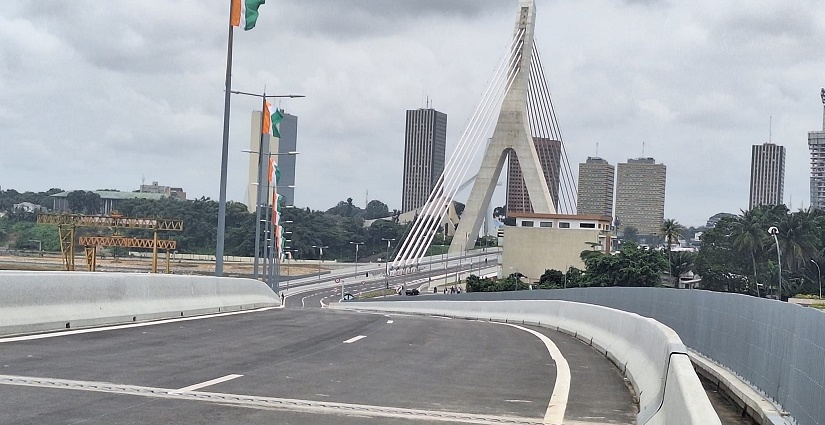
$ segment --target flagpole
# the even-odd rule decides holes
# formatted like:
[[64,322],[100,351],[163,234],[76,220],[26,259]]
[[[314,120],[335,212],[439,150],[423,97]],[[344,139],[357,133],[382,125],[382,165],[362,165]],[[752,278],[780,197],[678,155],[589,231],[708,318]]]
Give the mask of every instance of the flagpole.
[[222,150],[221,165],[220,188],[217,233],[215,275],[219,277],[223,276],[223,266],[225,226],[226,204],[227,174],[229,137],[230,98],[231,94],[231,81],[233,38],[234,27],[231,22],[232,7],[232,3],[230,0],[230,18],[228,38],[227,63],[225,81],[225,96]]
[[[256,222],[255,245],[255,252],[253,264],[254,271],[253,278],[258,280],[259,272],[260,245],[261,221],[261,214],[262,194],[264,185],[263,180],[264,136],[263,126],[264,126],[266,106],[266,95],[264,91],[262,98],[261,119],[261,123],[258,154],[258,174],[257,178],[258,186],[256,204]],[[270,149],[267,149],[267,155]]]

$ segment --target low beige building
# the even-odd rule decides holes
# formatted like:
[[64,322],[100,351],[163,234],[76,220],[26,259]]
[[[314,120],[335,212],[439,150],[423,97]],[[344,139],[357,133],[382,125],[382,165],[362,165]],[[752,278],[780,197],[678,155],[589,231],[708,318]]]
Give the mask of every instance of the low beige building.
[[530,282],[536,282],[546,269],[555,269],[565,272],[570,266],[585,269],[580,255],[583,250],[597,250],[608,253],[612,250],[614,229],[611,224],[612,218],[607,216],[520,213],[509,215],[516,218],[516,225],[503,227],[502,277],[518,272],[526,276]]

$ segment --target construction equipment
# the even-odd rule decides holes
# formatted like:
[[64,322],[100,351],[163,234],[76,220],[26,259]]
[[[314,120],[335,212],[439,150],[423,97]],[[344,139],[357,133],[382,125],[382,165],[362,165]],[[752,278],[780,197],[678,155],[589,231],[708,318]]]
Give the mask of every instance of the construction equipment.
[[85,247],[86,259],[90,271],[94,271],[96,267],[95,255],[97,246],[148,248],[153,249],[152,262],[152,272],[157,273],[157,252],[159,248],[167,250],[167,274],[169,270],[169,250],[176,248],[176,241],[158,239],[158,231],[183,231],[183,220],[155,218],[135,218],[125,217],[116,211],[109,215],[53,214],[37,214],[37,224],[52,224],[58,226],[62,257],[67,271],[75,270],[74,258],[75,250],[75,227],[107,227],[117,229],[140,229],[151,230],[154,234],[152,239],[143,239],[127,238],[117,234],[108,236],[90,237],[81,238],[80,244]]

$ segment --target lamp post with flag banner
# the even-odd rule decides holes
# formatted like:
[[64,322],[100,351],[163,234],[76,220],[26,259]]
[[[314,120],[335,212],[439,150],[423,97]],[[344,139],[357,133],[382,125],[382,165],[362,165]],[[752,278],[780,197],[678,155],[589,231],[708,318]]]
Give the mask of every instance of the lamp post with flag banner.
[[241,26],[247,31],[255,27],[258,16],[258,9],[266,0],[230,0],[230,18],[228,32],[227,59],[226,64],[224,109],[221,166],[219,204],[217,231],[215,276],[223,276],[223,265],[226,205],[227,168],[228,162],[229,128],[231,90],[232,56],[234,36],[234,27]]
[[[271,156],[286,155],[296,155],[298,152],[271,153],[270,137],[280,137],[278,125],[283,117],[283,112],[279,109],[272,111],[268,98],[302,98],[304,95],[271,95],[235,91],[231,94],[236,94],[262,98],[261,130],[259,138],[259,148],[257,152],[245,151],[258,154],[258,170],[256,182],[258,186],[256,197],[256,217],[255,250],[253,264],[253,279],[259,279],[259,264],[261,245],[260,241],[263,203],[268,204],[269,192],[268,187],[272,185],[273,179],[277,180],[279,173],[277,164]],[[270,157],[267,162],[269,183],[264,181],[264,156]]]

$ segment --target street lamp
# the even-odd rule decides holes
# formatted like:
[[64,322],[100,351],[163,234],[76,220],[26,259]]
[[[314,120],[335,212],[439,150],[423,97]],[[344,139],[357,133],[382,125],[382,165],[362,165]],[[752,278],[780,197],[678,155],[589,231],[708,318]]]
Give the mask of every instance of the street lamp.
[[319,274],[318,278],[320,281],[322,275],[321,270],[322,257],[323,253],[323,249],[328,248],[330,247],[326,246],[318,246],[314,245],[311,247],[320,249],[319,250],[318,269]]
[[[364,242],[354,242],[350,241],[349,243],[355,245],[355,274],[357,279],[357,274],[358,256],[359,246],[364,244]],[[344,293],[344,281],[342,278],[341,285],[341,295],[343,299]]]
[[818,270],[818,275],[819,295],[819,299],[822,300],[822,292],[821,275],[821,271],[820,267],[816,261],[812,259],[810,261],[816,265]]
[[[266,98],[301,98],[306,96],[293,94],[287,95],[272,95],[247,93],[238,91],[231,91],[231,71],[228,65],[226,75],[226,86],[224,112],[223,134],[219,196],[219,205],[217,229],[215,276],[221,277],[223,274],[223,264],[225,231],[227,179],[228,167],[229,127],[229,116],[230,94],[239,94],[262,98],[263,107],[262,108],[262,115],[265,108]],[[228,54],[229,58],[228,62],[231,62],[231,52]],[[259,162],[259,174],[258,178],[260,179],[260,159]]]
[[392,241],[395,241],[395,238],[387,239],[389,238],[383,238],[380,240],[388,242],[387,243],[387,248],[385,261],[386,265],[385,270],[385,289],[388,289],[388,285],[389,265],[389,253],[390,245]]
[[778,268],[778,285],[777,300],[781,301],[781,261],[780,248],[777,236],[779,232],[778,227],[773,226],[768,229],[768,233],[772,235],[775,241],[776,246],[777,250]]

